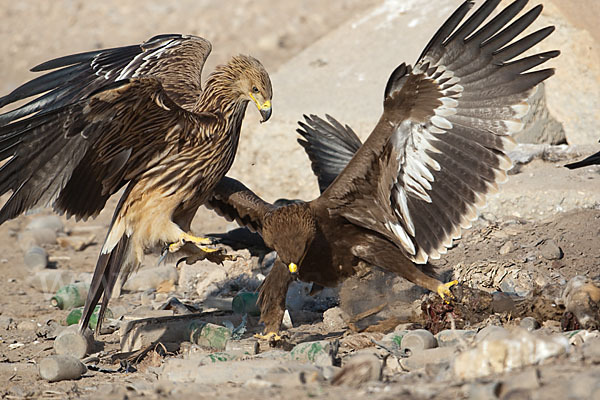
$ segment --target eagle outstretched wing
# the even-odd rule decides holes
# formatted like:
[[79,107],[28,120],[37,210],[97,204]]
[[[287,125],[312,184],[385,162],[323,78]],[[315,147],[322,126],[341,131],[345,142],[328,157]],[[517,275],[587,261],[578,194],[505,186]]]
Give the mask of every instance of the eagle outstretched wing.
[[209,140],[210,127],[219,121],[214,114],[188,112],[173,102],[165,92],[160,81],[154,77],[141,77],[118,81],[83,100],[29,117],[0,127],[0,160],[6,160],[0,172],[0,195],[12,191],[12,195],[0,211],[0,223],[17,216],[28,209],[38,206],[52,204],[57,211],[84,218],[96,215],[104,206],[107,199],[126,183],[144,172],[160,165],[163,157],[182,143],[201,145],[202,140]]
[[206,201],[205,206],[230,221],[235,221],[241,226],[245,226],[254,232],[262,233],[262,224],[265,214],[277,208],[276,206],[263,200],[242,183],[235,179],[224,176],[216,186],[211,197]]
[[[31,69],[34,72],[54,70],[38,77],[20,86],[4,97],[0,98],[0,108],[35,95],[41,95],[23,106],[0,115],[0,126],[23,117],[32,115],[42,110],[46,112],[80,100],[109,84],[125,79],[151,75],[157,77],[161,82],[165,90],[176,103],[189,110],[196,100],[201,90],[201,75],[204,64],[212,48],[210,42],[200,37],[174,34],[156,36],[141,44],[93,51],[65,56],[45,62]],[[175,70],[179,70],[178,74],[171,74]]]
[[[486,195],[497,189],[497,183],[506,179],[505,171],[512,166],[505,152],[513,141],[509,135],[523,128],[521,119],[530,108],[525,100],[533,87],[554,74],[552,69],[525,72],[560,54],[556,50],[513,60],[549,35],[555,28],[546,27],[509,44],[537,18],[543,8],[538,5],[510,24],[510,21],[526,6],[527,0],[517,0],[480,28],[500,0],[488,0],[464,22],[460,24],[474,3],[467,1],[444,23],[425,48],[414,68],[401,64],[391,75],[385,89],[383,116],[373,132],[321,197],[330,211],[366,228],[377,231],[396,243],[413,262],[424,263],[430,258],[438,258],[477,216],[477,208],[484,205]],[[330,160],[323,160],[320,164],[331,165]]]

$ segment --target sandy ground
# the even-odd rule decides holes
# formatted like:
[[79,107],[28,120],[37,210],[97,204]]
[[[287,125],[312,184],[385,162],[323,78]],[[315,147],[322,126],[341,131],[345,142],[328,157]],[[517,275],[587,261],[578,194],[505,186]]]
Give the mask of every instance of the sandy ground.
[[[49,58],[73,52],[138,42],[158,33],[183,32],[205,36],[212,41],[214,50],[206,70],[236,53],[250,53],[263,61],[270,71],[276,72],[299,53],[346,22],[381,4],[377,1],[285,2],[274,3],[250,2],[183,1],[170,4],[155,1],[105,2],[64,1],[39,2],[31,0],[12,2],[4,0],[0,9],[0,34],[3,38],[0,66],[3,76],[0,92],[5,93],[33,75],[25,71],[30,67]],[[32,219],[52,213],[48,210],[39,210],[34,214],[8,221],[0,227],[0,315],[7,324],[0,327],[0,397],[5,398],[181,398],[243,397],[250,398],[337,398],[360,397],[379,398],[498,398],[477,396],[488,385],[495,382],[514,382],[525,370],[474,381],[452,383],[432,370],[388,375],[384,381],[353,389],[321,383],[288,386],[284,384],[267,387],[231,383],[214,386],[175,384],[158,380],[156,368],[173,355],[150,357],[133,373],[88,372],[81,380],[49,383],[38,378],[35,363],[52,353],[52,341],[43,337],[48,321],[64,322],[67,312],[53,308],[49,302],[52,293],[44,293],[25,283],[32,275],[24,266],[23,254],[18,245],[18,236]],[[489,202],[480,219],[436,264],[442,276],[460,275],[482,289],[518,292],[549,284],[563,285],[576,274],[598,279],[600,239],[600,167],[591,167],[578,171],[569,171],[561,167],[566,159],[537,160],[521,167]],[[293,161],[284,172],[278,168],[284,163],[269,136],[261,137],[257,126],[251,126],[233,172],[271,200],[278,197],[301,197],[307,199],[316,194],[316,184],[300,148],[293,150]],[[114,197],[97,219],[84,222],[63,219],[64,229],[59,235],[73,242],[83,238],[90,243],[80,251],[54,243],[45,245],[55,268],[71,271],[76,275],[92,271],[116,201]],[[525,389],[524,398],[561,399],[575,390],[573,381],[589,386],[600,374],[600,367],[584,360],[575,349],[572,354],[529,369],[538,374],[538,384]],[[290,332],[292,344],[319,337],[336,338],[354,337],[347,331],[332,331],[318,317],[309,323],[298,323]],[[141,291],[126,291],[110,305],[126,314],[147,310]],[[202,209],[194,222],[193,229],[199,232],[224,232],[234,226]],[[255,261],[239,269],[228,268],[227,280],[237,283],[242,273],[254,277],[264,272]],[[103,356],[119,352],[119,336],[115,333],[101,336]],[[284,136],[293,147],[293,130],[287,122],[278,123],[276,119],[266,131]],[[425,293],[404,282],[401,286],[403,305],[420,299]],[[184,293],[180,287],[165,292],[200,305],[201,295]],[[561,258],[548,258],[545,248],[550,241],[562,251]],[[248,335],[261,330],[256,320],[250,320]],[[249,115],[245,125],[257,124],[258,116]],[[150,257],[145,266],[154,267],[157,259]],[[597,149],[593,146],[579,151],[579,155]],[[278,163],[276,168],[270,161],[276,158]]]

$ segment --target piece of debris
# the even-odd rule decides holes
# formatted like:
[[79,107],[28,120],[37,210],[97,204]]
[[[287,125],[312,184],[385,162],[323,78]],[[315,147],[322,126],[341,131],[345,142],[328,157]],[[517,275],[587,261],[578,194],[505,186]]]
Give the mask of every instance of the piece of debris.
[[60,332],[54,341],[53,346],[55,353],[61,355],[69,355],[81,359],[87,355],[90,351],[94,342],[92,330],[87,327],[83,333],[79,331],[79,325],[72,325]]
[[61,287],[51,299],[50,301],[53,306],[63,310],[69,310],[74,308],[83,306],[87,297],[90,285],[85,282],[78,282]]
[[39,373],[40,377],[50,382],[55,382],[65,380],[73,380],[81,378],[81,376],[87,372],[87,368],[78,358],[68,355],[52,355],[41,360],[38,365],[39,367]]

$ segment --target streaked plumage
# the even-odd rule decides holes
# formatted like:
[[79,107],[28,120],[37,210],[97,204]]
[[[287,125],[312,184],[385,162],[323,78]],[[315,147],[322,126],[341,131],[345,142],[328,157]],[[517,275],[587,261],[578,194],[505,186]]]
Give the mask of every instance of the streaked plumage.
[[141,263],[144,251],[174,243],[177,250],[186,240],[200,242],[187,234],[196,211],[231,166],[236,152],[242,120],[249,100],[255,102],[265,121],[270,116],[272,91],[269,75],[259,61],[249,56],[236,56],[210,74],[202,90],[201,72],[212,45],[200,37],[177,35],[160,35],[142,44],[73,55],[52,60],[35,67],[33,71],[53,70],[21,86],[0,100],[0,106],[36,95],[40,96],[15,110],[0,115],[0,160],[6,161],[0,172],[0,194],[13,193],[0,212],[0,224],[33,207],[50,204],[58,212],[84,219],[95,216],[103,209],[109,197],[125,186],[124,193],[118,204],[95,270],[81,325],[85,329],[92,311],[104,292],[101,315],[105,309],[118,274],[126,276]]
[[276,331],[280,324],[287,287],[292,278],[285,265],[297,270],[299,279],[327,286],[334,285],[352,273],[359,262],[375,265],[397,273],[414,283],[443,295],[449,293],[448,287],[415,266],[440,257],[477,215],[477,208],[484,204],[486,195],[496,190],[512,164],[504,152],[513,141],[509,135],[522,127],[521,117],[528,111],[527,97],[533,87],[554,73],[551,69],[525,72],[560,54],[553,51],[513,60],[549,35],[554,27],[544,28],[509,44],[531,24],[541,12],[541,6],[535,7],[512,23],[509,22],[526,6],[527,0],[517,0],[480,28],[500,0],[488,0],[461,25],[473,2],[464,2],[435,34],[413,67],[402,64],[392,73],[385,88],[383,115],[363,145],[351,130],[328,116],[328,121],[315,117],[306,118],[299,131],[305,140],[299,140],[310,157],[322,191],[318,198],[309,202],[278,208],[266,203],[239,182],[225,177],[219,184],[208,204],[222,214],[260,232],[268,246],[277,250],[280,259],[261,287],[262,316],[268,331]]

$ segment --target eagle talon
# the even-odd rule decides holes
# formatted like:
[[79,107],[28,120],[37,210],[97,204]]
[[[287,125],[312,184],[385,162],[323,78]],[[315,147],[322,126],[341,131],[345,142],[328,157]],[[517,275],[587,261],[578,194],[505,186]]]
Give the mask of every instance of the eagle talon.
[[270,332],[264,335],[260,334],[255,334],[254,337],[259,339],[264,340],[271,342],[278,342],[282,340],[282,337],[275,332]]
[[445,298],[447,297],[453,300],[454,296],[451,292],[449,288],[459,283],[456,279],[452,281],[444,284],[440,284],[437,289],[437,292],[444,302],[449,303],[449,301]]

